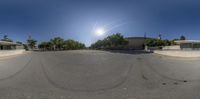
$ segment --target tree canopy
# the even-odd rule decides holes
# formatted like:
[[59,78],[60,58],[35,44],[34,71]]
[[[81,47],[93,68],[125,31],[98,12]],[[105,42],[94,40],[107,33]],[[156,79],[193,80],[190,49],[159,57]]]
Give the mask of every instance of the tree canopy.
[[60,37],[56,37],[47,42],[42,42],[38,45],[38,49],[39,48],[43,50],[71,50],[84,49],[85,47],[85,45],[84,44],[77,41],[71,39],[67,40],[64,40],[64,39]]
[[30,37],[29,38],[27,41],[27,44],[29,48],[34,49],[36,47],[37,41],[38,40],[35,40]]
[[150,47],[156,47],[163,46],[167,46],[176,45],[175,41],[179,39],[167,40],[168,39],[164,40],[157,39],[151,38],[149,38],[145,40],[145,44]]
[[83,49],[85,48],[85,45],[84,44],[74,40],[70,39],[68,41],[67,39],[64,43],[64,49],[70,50]]
[[166,43],[162,40],[158,39],[154,39],[150,38],[151,39],[146,39],[146,41],[145,42],[147,46],[155,47],[158,46],[164,46],[165,44]]
[[119,33],[117,33],[112,35],[111,35],[107,37],[102,40],[98,40],[98,41],[91,45],[91,48],[98,49],[117,49],[124,46],[124,45],[128,44],[128,41],[123,37],[124,36]]
[[5,35],[4,34],[3,39],[0,40],[2,41],[13,42],[13,40],[7,37],[9,36]]
[[19,41],[16,41],[16,44],[18,44],[22,45],[23,43]]
[[186,37],[182,35],[180,38],[180,40],[186,40]]
[[64,43],[64,39],[60,37],[56,37],[52,39],[51,39],[49,44],[52,44],[54,48],[55,49],[59,49],[60,51],[63,47]]

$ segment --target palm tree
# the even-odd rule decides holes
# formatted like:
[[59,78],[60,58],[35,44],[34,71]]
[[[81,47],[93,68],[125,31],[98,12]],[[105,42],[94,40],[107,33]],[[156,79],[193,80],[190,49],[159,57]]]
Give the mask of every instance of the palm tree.
[[34,49],[36,45],[37,41],[38,40],[35,40],[30,37],[29,38],[27,41],[27,44],[30,49]]
[[60,37],[56,37],[50,40],[50,41],[53,46],[53,49],[56,50],[61,50],[63,48],[64,44],[64,39]]

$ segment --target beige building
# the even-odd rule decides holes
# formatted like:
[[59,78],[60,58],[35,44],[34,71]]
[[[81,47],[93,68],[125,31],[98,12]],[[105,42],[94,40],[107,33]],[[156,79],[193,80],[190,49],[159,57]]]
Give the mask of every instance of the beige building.
[[0,41],[0,50],[11,50],[20,49],[24,49],[23,45],[18,44],[11,42],[4,41]]
[[180,47],[180,49],[185,50],[199,50],[200,48],[200,40],[179,40],[174,42],[177,43]]
[[127,39],[129,41],[128,46],[127,44],[126,49],[139,50],[143,50],[145,47],[145,39],[147,38],[143,37],[126,37],[128,38],[124,38]]

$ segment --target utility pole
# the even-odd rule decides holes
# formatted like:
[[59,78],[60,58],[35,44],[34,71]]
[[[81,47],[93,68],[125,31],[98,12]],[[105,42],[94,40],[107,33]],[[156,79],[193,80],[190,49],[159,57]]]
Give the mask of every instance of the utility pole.
[[144,50],[147,51],[148,51],[148,47],[146,43],[147,35],[147,33],[145,31],[144,38]]

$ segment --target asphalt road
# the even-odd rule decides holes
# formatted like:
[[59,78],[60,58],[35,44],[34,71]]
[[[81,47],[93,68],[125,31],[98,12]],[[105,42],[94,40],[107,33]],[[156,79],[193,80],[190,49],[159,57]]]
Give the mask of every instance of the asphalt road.
[[3,58],[0,59],[0,99],[199,99],[200,97],[200,59],[198,58],[191,59],[185,58],[176,58],[161,56],[155,54],[136,52],[109,52],[103,51],[81,50],[76,51],[45,52],[29,52],[21,55]]

